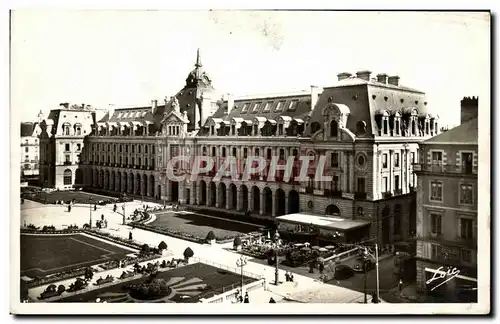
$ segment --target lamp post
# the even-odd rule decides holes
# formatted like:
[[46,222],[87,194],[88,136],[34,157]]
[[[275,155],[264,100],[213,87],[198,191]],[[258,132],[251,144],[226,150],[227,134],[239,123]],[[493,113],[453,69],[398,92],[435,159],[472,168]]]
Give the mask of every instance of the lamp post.
[[[376,303],[380,302],[377,300],[380,298],[379,291],[379,264],[378,249],[378,245],[376,242],[375,247],[375,255],[373,255],[370,253],[369,253],[367,248],[365,246],[364,251],[365,256],[369,256],[373,258],[375,260],[376,264]],[[365,269],[365,281],[366,279],[366,267]],[[365,294],[365,303],[366,301],[366,293]],[[366,287],[365,290],[366,291]]]
[[364,257],[363,261],[364,279],[364,302],[366,305],[367,301],[367,265],[366,267],[367,261]]
[[280,238],[277,228],[274,236],[275,244],[276,261],[275,268],[275,285],[278,286],[279,284],[279,271],[278,267],[279,263],[278,258],[278,246],[279,236]]
[[89,200],[89,229],[93,228],[92,227],[92,197],[90,197]]
[[123,206],[122,222],[122,225],[125,225],[125,217],[126,213],[125,208],[126,200],[125,202],[126,197],[126,193],[123,193],[123,201],[124,199]]
[[242,255],[238,260],[237,258],[236,264],[241,270],[241,293],[243,293],[244,280],[243,273],[243,268],[247,263],[248,262],[246,258]]

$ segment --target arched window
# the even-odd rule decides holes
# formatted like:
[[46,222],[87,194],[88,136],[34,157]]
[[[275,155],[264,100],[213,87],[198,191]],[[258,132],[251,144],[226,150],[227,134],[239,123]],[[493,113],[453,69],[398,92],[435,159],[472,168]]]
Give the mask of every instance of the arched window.
[[72,183],[72,171],[70,169],[66,169],[63,174],[63,181],[64,185],[71,185]]
[[330,124],[330,137],[335,138],[338,136],[338,125],[337,121],[333,120],[332,120]]

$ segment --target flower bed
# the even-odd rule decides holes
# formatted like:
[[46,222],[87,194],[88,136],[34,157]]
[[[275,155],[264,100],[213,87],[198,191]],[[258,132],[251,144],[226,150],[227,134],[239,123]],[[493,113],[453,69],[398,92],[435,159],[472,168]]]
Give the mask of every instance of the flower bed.
[[177,238],[190,241],[195,243],[199,243],[201,244],[205,243],[206,240],[203,238],[196,237],[192,235],[180,232],[163,229],[158,228],[143,224],[132,222],[134,223],[130,223],[131,226],[137,228],[153,232],[160,234],[166,235]]

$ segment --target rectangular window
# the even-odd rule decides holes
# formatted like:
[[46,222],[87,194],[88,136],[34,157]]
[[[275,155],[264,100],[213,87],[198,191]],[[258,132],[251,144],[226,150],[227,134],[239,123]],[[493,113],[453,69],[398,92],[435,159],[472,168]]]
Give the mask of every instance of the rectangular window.
[[262,112],[269,112],[271,107],[271,105],[268,101],[266,104],[265,102],[264,110],[263,108]]
[[226,157],[226,149],[224,146],[222,149],[222,157]]
[[81,129],[82,128],[78,127],[76,129],[76,135],[81,135]]
[[138,149],[138,153],[141,153],[141,147],[139,144]]
[[25,147],[25,153],[28,153],[29,152],[29,148],[27,147]]
[[395,166],[395,167],[399,167],[400,165],[400,161],[399,157],[400,157],[399,153],[395,153],[394,156],[395,162],[394,160]]
[[460,237],[463,239],[472,239],[473,237],[473,220],[468,218],[460,218]]
[[266,157],[267,159],[271,159],[272,157],[272,150],[271,149],[267,149],[267,153]]
[[77,146],[77,151],[80,151],[81,149],[81,144],[78,143]]
[[411,162],[412,164],[416,163],[415,158],[415,152],[411,152]]
[[25,157],[25,162],[29,162],[29,157],[27,154]]
[[278,135],[283,135],[283,124],[279,124],[278,127]]
[[462,249],[461,252],[461,258],[463,262],[471,263],[472,261],[472,254],[470,250]]
[[394,182],[394,186],[395,190],[399,190],[400,188],[400,179],[399,175],[395,175]]
[[243,157],[246,159],[247,158],[248,150],[249,149],[245,148],[243,150]]
[[399,121],[397,119],[395,122],[395,134],[398,135],[399,135],[399,129],[400,129],[399,125]]
[[332,179],[332,188],[330,188],[334,191],[340,191],[339,180],[339,176],[333,176]]
[[132,145],[132,153],[135,153],[135,145]]
[[460,184],[460,204],[472,205],[473,203],[473,196],[472,185],[470,184]]
[[66,162],[70,162],[70,155],[65,155],[65,160]]
[[442,232],[442,222],[441,215],[439,214],[432,213],[430,214],[431,228],[431,233],[436,234],[441,234]]
[[212,147],[212,156],[215,157],[216,155],[216,148],[214,147]]
[[365,193],[366,192],[365,185],[365,178],[357,178],[357,192],[361,193]]
[[383,168],[387,168],[387,162],[388,156],[387,154],[383,154],[382,161],[382,166]]
[[70,144],[65,144],[65,150],[66,152],[70,151]]
[[279,160],[284,160],[285,158],[285,151],[282,149],[280,149],[279,154]]
[[432,164],[442,165],[442,152],[432,152]]
[[430,200],[437,201],[442,201],[442,190],[443,184],[440,182],[435,181],[431,181],[430,185],[431,187],[431,193]]
[[255,150],[255,154],[256,156],[260,156],[260,152],[259,148],[256,148]]
[[383,181],[382,186],[383,192],[387,192],[388,190],[388,177],[383,177]]
[[431,247],[431,258],[436,259],[437,259],[441,257],[441,253],[442,249],[440,245],[432,244]]
[[384,134],[387,135],[388,133],[388,123],[387,119],[384,119],[383,122],[383,126]]
[[331,167],[338,168],[339,166],[339,154],[337,153],[331,153]]
[[236,157],[237,153],[237,149],[236,148],[232,148],[232,156]]

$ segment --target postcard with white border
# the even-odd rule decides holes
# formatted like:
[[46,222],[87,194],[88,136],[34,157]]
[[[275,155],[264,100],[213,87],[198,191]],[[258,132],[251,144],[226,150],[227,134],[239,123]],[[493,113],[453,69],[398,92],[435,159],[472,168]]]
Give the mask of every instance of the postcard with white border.
[[490,308],[490,11],[455,11],[138,10],[15,9],[10,13],[11,179],[11,314],[26,314],[488,314]]

